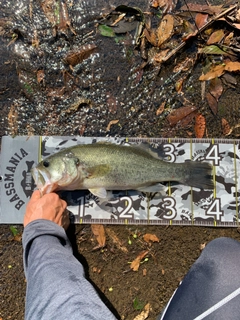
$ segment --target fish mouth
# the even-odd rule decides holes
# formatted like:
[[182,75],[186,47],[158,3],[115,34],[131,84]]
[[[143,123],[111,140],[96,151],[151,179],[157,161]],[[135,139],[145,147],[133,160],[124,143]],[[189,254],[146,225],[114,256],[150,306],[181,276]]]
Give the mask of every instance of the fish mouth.
[[34,180],[37,187],[41,192],[42,194],[46,194],[51,192],[55,190],[57,187],[57,185],[51,182],[51,177],[49,173],[45,171],[41,170],[36,167],[35,167],[31,169],[31,172]]

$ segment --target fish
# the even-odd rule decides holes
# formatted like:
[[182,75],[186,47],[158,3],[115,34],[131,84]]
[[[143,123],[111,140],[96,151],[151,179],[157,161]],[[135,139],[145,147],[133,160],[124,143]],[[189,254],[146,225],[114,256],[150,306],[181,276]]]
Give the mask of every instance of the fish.
[[121,145],[105,142],[100,142],[92,144],[82,144],[67,148],[49,156],[43,160],[32,169],[32,175],[35,181],[37,188],[44,194],[61,190],[88,190],[94,195],[100,198],[107,198],[107,190],[137,190],[143,192],[160,192],[167,189],[161,182],[175,181],[181,184],[200,189],[213,189],[212,172],[212,168],[211,163],[188,160],[182,163],[171,163],[159,158],[148,149],[134,145]]

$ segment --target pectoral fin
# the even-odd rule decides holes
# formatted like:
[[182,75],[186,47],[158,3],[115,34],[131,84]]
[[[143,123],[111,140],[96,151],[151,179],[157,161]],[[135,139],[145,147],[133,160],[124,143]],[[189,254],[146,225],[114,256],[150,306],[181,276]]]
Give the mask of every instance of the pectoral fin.
[[107,198],[107,192],[105,188],[94,188],[96,189],[92,188],[94,189],[89,189],[90,192],[94,195],[100,198]]

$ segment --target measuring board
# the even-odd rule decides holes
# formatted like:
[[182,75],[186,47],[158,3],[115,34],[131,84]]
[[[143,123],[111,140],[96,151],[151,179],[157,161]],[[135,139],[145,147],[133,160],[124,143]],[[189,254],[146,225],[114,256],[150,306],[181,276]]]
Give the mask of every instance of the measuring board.
[[30,171],[32,167],[45,157],[62,149],[79,144],[86,144],[104,141],[119,144],[132,144],[149,143],[150,147],[163,159],[170,162],[183,162],[187,160],[210,162],[213,166],[213,172],[214,190],[201,190],[174,183],[166,183],[167,189],[166,194],[160,195],[159,193],[147,194],[133,190],[127,191],[108,191],[108,199],[100,199],[87,191],[67,191],[61,192],[61,197],[67,201],[69,210],[74,214],[75,223],[127,224],[176,225],[222,226],[238,226],[240,218],[239,214],[240,202],[240,184],[238,176],[240,169],[240,140],[200,139],[169,139],[153,138],[149,139],[137,138],[102,138],[70,136],[66,137],[48,136],[18,136],[13,138],[7,136],[2,138],[0,169],[1,178],[0,185],[1,198],[0,211],[0,223],[22,223],[26,205],[35,187]]

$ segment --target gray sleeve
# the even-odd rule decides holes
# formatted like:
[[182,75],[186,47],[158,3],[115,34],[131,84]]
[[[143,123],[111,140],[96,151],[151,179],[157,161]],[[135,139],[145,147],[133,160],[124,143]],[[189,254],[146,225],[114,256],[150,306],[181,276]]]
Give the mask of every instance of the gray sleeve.
[[27,283],[25,319],[37,320],[42,319],[59,319],[57,320],[66,319],[115,319],[115,317],[103,303],[90,283],[85,279],[83,267],[73,255],[71,246],[63,228],[52,222],[47,220],[37,220],[32,222],[24,229],[23,238],[23,244],[24,254],[23,252],[24,267]]

